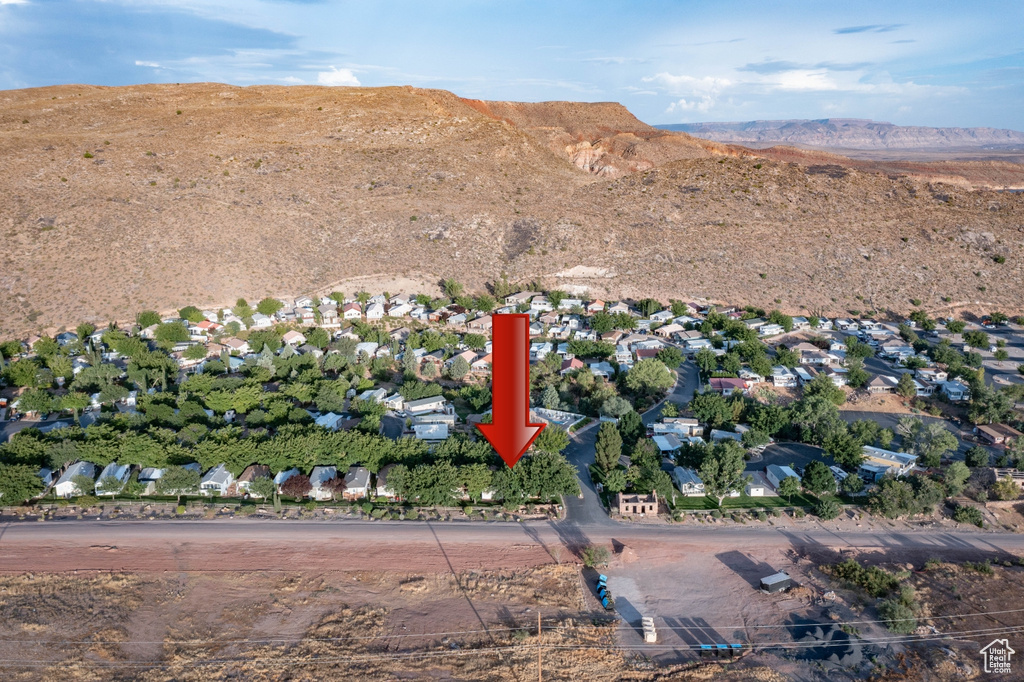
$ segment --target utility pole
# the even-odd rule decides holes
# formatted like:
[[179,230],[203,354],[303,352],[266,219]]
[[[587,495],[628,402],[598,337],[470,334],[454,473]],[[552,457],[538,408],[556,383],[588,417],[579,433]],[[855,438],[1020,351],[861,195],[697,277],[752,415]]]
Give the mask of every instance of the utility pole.
[[541,614],[539,609],[537,614],[538,624],[538,631],[537,635],[538,639],[538,646],[537,650],[538,662],[538,682],[542,682],[541,652],[541,644],[540,640],[541,634]]

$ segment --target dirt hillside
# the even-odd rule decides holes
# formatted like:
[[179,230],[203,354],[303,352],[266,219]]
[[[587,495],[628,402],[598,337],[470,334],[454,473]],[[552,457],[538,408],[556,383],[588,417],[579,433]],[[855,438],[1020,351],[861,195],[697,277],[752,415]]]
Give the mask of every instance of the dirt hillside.
[[91,320],[128,319],[141,309],[232,303],[237,296],[292,295],[321,289],[343,279],[430,281],[452,276],[477,289],[501,273],[604,296],[696,297],[829,312],[872,307],[906,310],[915,297],[934,307],[965,301],[1017,310],[1023,305],[1024,196],[978,190],[854,168],[843,157],[790,161],[649,128],[617,105],[479,103],[444,92],[409,88],[233,87],[214,83],[123,87],[64,86],[0,92],[0,333],[6,335]]

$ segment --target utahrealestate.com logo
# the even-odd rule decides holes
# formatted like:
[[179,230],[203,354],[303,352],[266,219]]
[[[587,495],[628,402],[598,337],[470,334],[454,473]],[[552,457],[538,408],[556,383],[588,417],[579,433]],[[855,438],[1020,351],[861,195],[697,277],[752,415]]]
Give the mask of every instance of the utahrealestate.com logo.
[[1015,651],[1010,647],[1007,639],[996,639],[983,648],[979,652],[983,659],[985,673],[1003,674],[1007,674],[1011,672],[1011,658]]

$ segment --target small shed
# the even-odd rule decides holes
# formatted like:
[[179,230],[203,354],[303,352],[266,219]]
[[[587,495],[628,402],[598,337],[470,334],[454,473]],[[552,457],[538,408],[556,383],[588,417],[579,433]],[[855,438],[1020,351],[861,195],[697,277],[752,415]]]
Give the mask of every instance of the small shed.
[[790,588],[792,584],[792,579],[786,571],[781,571],[777,573],[761,579],[760,584],[761,591],[770,594],[784,591]]

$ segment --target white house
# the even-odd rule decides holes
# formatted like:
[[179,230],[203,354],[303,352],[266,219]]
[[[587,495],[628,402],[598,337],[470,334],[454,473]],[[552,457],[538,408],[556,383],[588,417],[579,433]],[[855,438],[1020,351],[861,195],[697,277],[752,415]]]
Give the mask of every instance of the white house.
[[302,346],[307,342],[307,338],[301,333],[291,329],[282,336],[282,341],[286,344],[294,346]]
[[690,496],[699,497],[705,495],[705,487],[703,482],[693,469],[676,466],[673,471],[672,476],[673,481],[678,489],[686,496]]
[[337,477],[337,470],[335,466],[315,466],[310,475],[310,482],[312,487],[309,493],[310,499],[321,501],[328,500],[333,496],[332,492],[325,487],[326,483]]
[[448,425],[444,423],[425,423],[423,424],[416,424],[412,427],[417,439],[429,442],[436,442],[445,440],[449,437],[448,429]]
[[300,472],[298,468],[292,468],[290,469],[281,471],[273,478],[274,482],[277,487],[279,492],[283,483],[293,476],[298,475]]
[[[129,478],[131,469],[130,465],[119,465],[115,462],[110,462],[102,471],[96,483],[95,491],[97,495],[114,495],[121,491]],[[102,484],[108,479],[115,479],[119,483],[110,489],[106,489]]]
[[917,456],[906,453],[895,452],[872,446],[863,446],[862,453],[865,458],[857,473],[867,480],[877,480],[888,474],[895,476],[904,476],[916,465]]
[[425,414],[436,412],[447,412],[447,400],[442,396],[434,396],[407,402],[404,407],[405,414],[410,417]]
[[375,495],[378,497],[385,497],[391,500],[397,499],[396,491],[388,484],[387,478],[390,472],[396,465],[394,464],[389,464],[380,469],[376,476],[376,482]]
[[366,497],[369,491],[370,471],[363,467],[350,467],[345,476],[345,481],[346,487],[343,495],[345,499],[358,499]]
[[385,310],[383,303],[375,302],[368,305],[366,311],[366,320],[378,320],[384,318]]
[[970,400],[971,393],[969,386],[957,380],[952,380],[939,383],[941,392],[947,396],[950,401],[958,402]]
[[200,492],[204,495],[209,495],[218,494],[222,496],[226,494],[229,488],[234,481],[234,476],[226,468],[225,464],[222,463],[211,469],[202,477],[200,485]]
[[330,412],[328,413],[319,415],[315,420],[316,424],[328,430],[337,430],[344,418],[340,415]]
[[80,461],[70,466],[59,479],[54,487],[54,492],[58,497],[67,498],[89,491],[78,491],[72,479],[77,476],[86,476],[95,481],[96,469],[95,465],[88,462]]

